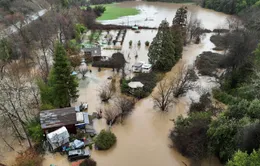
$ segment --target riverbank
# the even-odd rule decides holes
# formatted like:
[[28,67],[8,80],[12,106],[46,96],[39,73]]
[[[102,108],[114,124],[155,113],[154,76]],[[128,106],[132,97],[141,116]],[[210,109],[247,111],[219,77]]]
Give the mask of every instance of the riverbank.
[[136,15],[140,13],[140,11],[135,8],[121,7],[119,6],[115,3],[111,4],[105,4],[101,6],[103,6],[107,9],[105,11],[99,18],[98,16],[97,20],[112,20],[116,19],[120,17],[127,16]]

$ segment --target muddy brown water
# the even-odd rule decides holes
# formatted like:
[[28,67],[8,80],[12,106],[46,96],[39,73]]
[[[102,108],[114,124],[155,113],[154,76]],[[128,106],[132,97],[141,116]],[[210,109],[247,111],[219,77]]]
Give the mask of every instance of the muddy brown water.
[[[121,124],[114,125],[111,130],[117,137],[117,142],[114,147],[107,151],[101,151],[91,150],[91,157],[98,162],[98,166],[156,166],[160,165],[165,166],[177,166],[190,165],[190,160],[184,157],[174,149],[170,148],[170,141],[168,138],[169,132],[174,126],[171,120],[180,115],[186,116],[190,101],[190,98],[197,100],[200,94],[195,90],[188,92],[186,96],[182,97],[177,104],[172,107],[167,113],[162,113],[153,108],[153,102],[151,97],[138,101],[132,114]],[[103,24],[121,24],[153,26],[157,27],[164,18],[171,22],[174,16],[176,11],[182,4],[163,3],[155,2],[140,2],[124,2],[117,5],[123,7],[133,7],[138,8],[141,12],[139,15],[120,18],[115,20],[102,21]],[[80,81],[79,90],[79,98],[76,104],[86,101],[89,105],[89,113],[95,112],[103,106],[98,96],[98,89],[104,84],[109,81],[107,77],[114,75],[111,69],[103,69],[100,73],[96,68],[88,67],[92,69],[92,73],[87,73],[87,78]],[[144,44],[146,40],[151,42],[156,34],[156,30],[142,30],[139,34],[131,30],[128,30],[121,51],[125,56],[128,63],[126,68],[130,69],[133,63],[140,61],[148,62],[148,49]],[[165,78],[171,78],[179,71],[179,66],[183,64],[188,65],[192,65],[198,55],[204,51],[211,51],[214,46],[209,39],[212,34],[206,34],[203,38],[201,43],[197,45],[192,44],[185,47],[183,53],[183,57],[170,72],[167,73]],[[201,20],[204,27],[211,30],[215,28],[225,27],[226,19],[228,15],[201,8],[199,6],[187,4],[189,10]],[[52,164],[59,166],[67,166],[71,165],[67,160],[65,156],[58,154],[53,155],[48,153],[44,157],[43,165],[48,166]],[[204,89],[210,89],[217,85],[208,77],[200,77],[197,83]],[[104,119],[94,121],[94,126],[97,131],[108,128]],[[203,165],[207,166],[210,165],[215,166],[220,165],[217,159],[214,158],[204,161]],[[102,55],[110,56],[117,51],[109,50],[102,50]],[[133,45],[130,49],[128,42],[133,39]],[[136,46],[139,39],[141,42],[141,47]],[[13,158],[9,153],[7,158]],[[138,54],[137,58],[134,57]]]

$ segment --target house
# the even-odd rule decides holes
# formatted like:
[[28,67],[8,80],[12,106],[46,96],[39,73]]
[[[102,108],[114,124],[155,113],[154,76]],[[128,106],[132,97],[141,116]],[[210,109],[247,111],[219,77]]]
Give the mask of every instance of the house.
[[67,108],[56,109],[50,110],[44,110],[40,112],[40,116],[41,128],[45,131],[43,132],[47,134],[49,133],[56,130],[61,127],[65,126],[67,129],[69,133],[76,133],[76,128],[75,124],[77,124],[76,113],[75,108],[73,107],[69,107]]
[[81,46],[83,47],[82,48],[85,54],[86,55],[90,55],[93,59],[94,60],[98,59],[98,61],[101,57],[101,46],[97,44],[85,44]]
[[65,126],[62,127],[52,132],[47,134],[47,137],[46,137],[52,151],[53,150],[54,150],[67,143],[69,143],[69,137],[70,137],[68,132]]
[[137,62],[139,63],[135,63],[132,67],[133,68],[133,72],[134,72],[138,73],[142,71],[142,69],[143,63],[141,62]]
[[150,64],[143,64],[142,69],[142,73],[150,73],[152,68],[152,65]]

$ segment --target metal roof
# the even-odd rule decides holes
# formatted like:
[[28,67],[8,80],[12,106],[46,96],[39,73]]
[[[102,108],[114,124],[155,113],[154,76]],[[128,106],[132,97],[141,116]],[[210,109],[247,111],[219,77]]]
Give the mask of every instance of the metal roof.
[[75,124],[77,123],[76,116],[76,112],[74,107],[70,107],[66,108],[57,109],[49,110],[45,110],[40,112],[40,116],[41,128],[44,129],[50,128],[63,126],[68,125]]

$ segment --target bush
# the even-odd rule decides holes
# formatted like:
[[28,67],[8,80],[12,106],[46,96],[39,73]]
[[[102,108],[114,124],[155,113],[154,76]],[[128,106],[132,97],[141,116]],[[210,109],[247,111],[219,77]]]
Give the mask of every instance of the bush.
[[238,132],[241,128],[242,125],[240,121],[238,121],[235,119],[230,119],[225,116],[221,114],[216,120],[212,121],[208,130],[207,133],[209,140],[209,146],[212,153],[217,155],[223,163],[229,160],[238,148],[237,146],[238,142],[237,137]]
[[150,43],[148,42],[150,41],[146,41],[145,44],[147,47],[148,47]]
[[101,150],[106,150],[112,147],[116,142],[116,138],[115,134],[111,133],[113,132],[102,130],[96,138],[95,144],[98,149]]
[[95,6],[93,10],[97,17],[101,16],[105,11],[106,9],[106,7],[101,5],[97,5],[99,6]]
[[219,65],[224,56],[220,54],[216,53],[208,52],[203,52],[203,53],[199,55],[196,59],[195,64],[197,68],[198,69],[200,74],[204,75],[213,76],[217,76],[216,73],[216,69],[221,67]]
[[97,165],[96,161],[95,161],[92,159],[85,159],[82,163],[81,162],[79,166],[96,166]]
[[209,127],[209,125],[211,121],[211,116],[209,113],[203,112],[198,112],[196,113],[191,113],[189,117],[185,118],[181,116],[179,116],[175,122],[175,126],[173,130],[171,132],[169,137],[170,137],[174,146],[175,147],[185,156],[190,157],[195,160],[200,160],[206,157],[207,157],[208,151],[208,143],[209,141],[207,137],[207,131]]
[[55,109],[55,107],[50,104],[43,104],[40,106],[40,110],[48,110]]
[[43,139],[44,141],[43,133],[44,135],[43,131],[41,127],[40,120],[39,118],[34,118],[36,119],[33,119],[27,123],[26,128],[28,131],[29,135],[32,139],[33,141],[37,143],[41,143],[42,141]]
[[29,149],[27,150],[23,153],[19,155],[16,159],[16,163],[15,166],[40,166],[42,165],[43,157],[38,154],[37,152],[32,149]]
[[140,46],[141,46],[141,44],[140,40],[139,40],[137,45]]
[[212,93],[213,93],[214,98],[225,104],[229,105],[236,104],[239,100],[238,98],[234,97],[231,95],[227,94],[227,93],[222,91],[218,89],[213,89]]
[[232,160],[229,160],[227,164],[227,166],[253,166],[260,165],[260,150],[255,151],[255,150],[249,155],[248,156],[247,152],[243,152],[239,150],[239,151],[234,154]]
[[131,48],[132,44],[132,40],[129,41],[129,45]]

